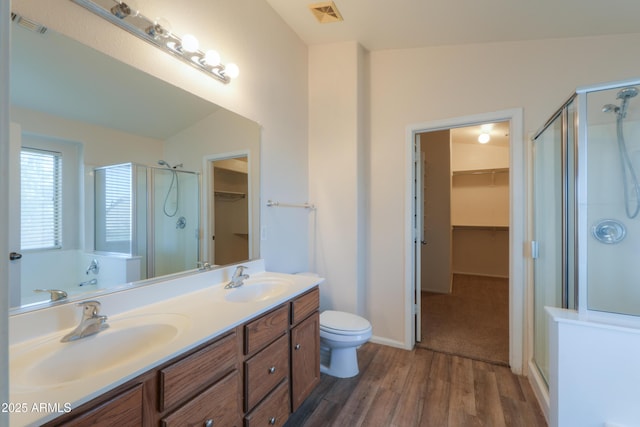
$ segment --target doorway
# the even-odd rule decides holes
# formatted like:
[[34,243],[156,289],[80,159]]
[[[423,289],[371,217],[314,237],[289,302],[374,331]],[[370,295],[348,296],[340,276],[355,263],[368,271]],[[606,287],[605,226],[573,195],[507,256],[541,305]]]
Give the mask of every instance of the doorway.
[[419,346],[432,350],[508,366],[509,346],[508,316],[509,312],[509,121],[503,121],[418,133],[423,169],[423,233],[420,282],[421,298],[421,338]]
[[509,312],[508,319],[509,341],[509,365],[515,374],[524,374],[526,355],[524,354],[526,333],[525,326],[525,286],[527,275],[524,253],[525,231],[525,202],[526,196],[525,175],[525,148],[523,130],[523,109],[510,109],[496,112],[410,125],[407,129],[408,154],[406,158],[407,189],[406,210],[406,224],[412,224],[405,235],[406,249],[414,256],[406,257],[407,285],[407,313],[406,320],[408,328],[412,331],[411,339],[414,346],[422,338],[415,333],[420,332],[421,306],[421,283],[417,278],[421,277],[421,263],[417,262],[422,256],[421,232],[414,225],[420,222],[418,218],[423,219],[420,204],[416,202],[417,188],[421,180],[422,167],[418,165],[420,144],[416,143],[418,134],[428,132],[459,128],[487,123],[508,122],[510,139],[509,162],[509,230],[508,245],[509,261],[508,290]]
[[248,156],[244,156],[210,159],[207,166],[208,176],[208,201],[209,205],[208,214],[208,262],[213,265],[226,265],[250,259],[249,234],[249,193]]

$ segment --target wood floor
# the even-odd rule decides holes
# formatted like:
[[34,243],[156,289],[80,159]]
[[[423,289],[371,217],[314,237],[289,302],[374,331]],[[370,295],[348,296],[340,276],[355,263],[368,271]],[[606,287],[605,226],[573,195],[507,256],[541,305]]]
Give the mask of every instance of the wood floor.
[[444,427],[486,426],[490,427],[511,426],[535,427],[547,425],[526,378],[513,375],[508,367],[488,363],[419,348],[408,351],[371,343],[367,343],[358,350],[360,375],[349,379],[339,379],[323,375],[319,385],[305,402],[287,422],[285,427],[340,426],[395,426],[399,427],[422,426]]

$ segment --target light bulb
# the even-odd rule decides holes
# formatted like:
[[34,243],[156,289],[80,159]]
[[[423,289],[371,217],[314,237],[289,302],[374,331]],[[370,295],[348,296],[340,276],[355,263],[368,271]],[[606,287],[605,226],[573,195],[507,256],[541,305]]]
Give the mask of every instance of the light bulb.
[[490,139],[490,137],[489,133],[484,133],[484,132],[479,135],[478,140],[479,143],[484,144],[488,143]]
[[196,37],[192,35],[188,34],[182,37],[181,44],[183,50],[187,52],[194,52],[198,51],[199,45],[199,43]]
[[204,61],[206,65],[212,66],[216,66],[220,64],[220,56],[218,52],[214,50],[210,50],[205,53]]
[[237,65],[233,63],[230,63],[225,66],[224,73],[224,75],[228,76],[229,78],[234,79],[238,77],[239,73],[239,69]]
[[153,24],[146,28],[145,31],[148,35],[157,40],[161,38],[168,38],[171,34],[171,25],[167,19],[161,18],[156,18],[153,23]]
[[113,15],[120,19],[123,19],[129,16],[134,17],[138,15],[137,4],[136,0],[128,0],[127,3],[120,1],[116,1],[116,5],[111,8],[110,10]]

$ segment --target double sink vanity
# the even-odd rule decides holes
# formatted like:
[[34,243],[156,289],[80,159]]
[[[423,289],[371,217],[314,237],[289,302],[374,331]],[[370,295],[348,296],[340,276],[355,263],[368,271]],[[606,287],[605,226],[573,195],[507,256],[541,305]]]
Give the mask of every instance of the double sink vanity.
[[63,304],[10,316],[10,421],[12,426],[40,425],[171,426],[281,426],[300,405],[320,380],[319,363],[319,283],[323,280],[317,277],[265,272],[262,260],[245,263],[249,275],[239,287],[224,289],[234,273],[234,266],[185,276],[96,298],[99,310],[91,306],[94,315],[105,316],[104,323],[107,327],[92,335],[66,342],[60,341],[77,327],[84,309],[75,304]]

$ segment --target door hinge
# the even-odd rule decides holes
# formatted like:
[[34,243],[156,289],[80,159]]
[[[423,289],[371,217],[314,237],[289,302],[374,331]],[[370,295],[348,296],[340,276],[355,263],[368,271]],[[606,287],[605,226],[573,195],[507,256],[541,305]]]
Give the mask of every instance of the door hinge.
[[530,247],[531,253],[531,258],[534,259],[538,259],[539,255],[539,246],[537,241],[531,241],[531,249]]

